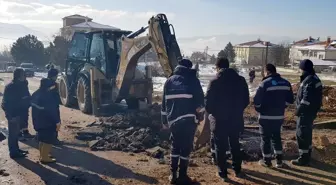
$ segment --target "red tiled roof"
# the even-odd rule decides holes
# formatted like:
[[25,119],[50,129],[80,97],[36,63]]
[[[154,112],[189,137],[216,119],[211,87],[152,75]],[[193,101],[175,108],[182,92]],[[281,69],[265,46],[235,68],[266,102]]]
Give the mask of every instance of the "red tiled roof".
[[294,42],[294,45],[302,44],[306,44],[308,41],[308,39],[304,39],[296,42]]

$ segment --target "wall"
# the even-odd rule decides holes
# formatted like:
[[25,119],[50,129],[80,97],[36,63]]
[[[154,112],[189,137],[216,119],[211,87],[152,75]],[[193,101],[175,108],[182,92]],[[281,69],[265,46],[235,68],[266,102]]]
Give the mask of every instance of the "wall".
[[[292,64],[297,63],[302,60],[305,59],[327,59],[327,55],[325,50],[315,50],[311,49],[311,50],[302,51],[297,48],[294,46],[293,45],[290,49],[290,53],[289,57],[291,65]],[[331,56],[334,54],[336,60],[336,53],[330,53],[330,57]]]
[[265,48],[255,48],[251,47],[253,48],[249,48],[249,52],[248,63],[250,65],[262,65],[262,63],[265,59],[266,55],[266,51]]
[[63,27],[69,26],[82,23],[85,22],[85,19],[81,18],[65,18],[63,21]]
[[238,46],[234,47],[235,50],[237,63],[244,64],[246,64],[247,60],[248,62],[248,58],[249,48],[247,47],[236,47]]
[[336,60],[336,50],[327,50],[325,54],[325,59],[328,60]]

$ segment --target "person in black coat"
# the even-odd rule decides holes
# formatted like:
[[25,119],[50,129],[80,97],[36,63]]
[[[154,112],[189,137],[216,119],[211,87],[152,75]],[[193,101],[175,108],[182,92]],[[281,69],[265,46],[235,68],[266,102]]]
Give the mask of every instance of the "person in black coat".
[[50,155],[51,149],[53,144],[55,144],[57,138],[56,133],[60,128],[60,119],[59,104],[54,97],[53,91],[56,87],[56,83],[49,79],[43,78],[41,81],[40,88],[32,94],[32,112],[33,124],[38,136],[39,143],[40,157],[40,161],[43,163],[51,163],[57,161]]
[[263,80],[257,90],[256,94],[254,98],[254,105],[256,110],[259,114],[259,118],[260,130],[262,140],[261,144],[261,148],[263,156],[263,159],[259,161],[259,164],[266,167],[271,167],[272,152],[271,148],[272,146],[271,141],[273,144],[274,149],[274,153],[276,156],[276,167],[283,167],[283,149],[281,139],[281,130],[284,119],[284,115],[286,107],[294,102],[293,94],[290,82],[283,78],[277,73],[276,68],[273,64],[267,64],[265,68],[267,75]]
[[244,109],[249,105],[249,93],[247,84],[245,79],[241,76],[233,69],[229,67],[229,61],[225,58],[219,58],[216,63],[216,67],[218,72],[216,77],[210,83],[206,95],[206,102],[205,106],[206,110],[210,115],[209,116],[215,146],[217,163],[220,177],[225,181],[228,181],[226,161],[227,160],[226,153],[229,147],[228,139],[231,147],[232,165],[237,176],[240,176],[242,159],[240,148],[239,138],[244,129],[244,120],[243,115]]
[[256,73],[254,68],[252,68],[249,73],[250,83],[253,83],[254,80],[256,76],[255,72]]
[[301,61],[299,66],[302,71],[301,80],[300,79],[301,84],[298,90],[296,101],[297,111],[296,109],[297,123],[296,134],[299,151],[299,158],[292,161],[292,164],[297,165],[304,166],[309,165],[311,156],[312,148],[312,139],[313,123],[322,104],[323,93],[322,95],[323,86],[321,81],[315,73],[312,61],[307,59],[302,61]]
[[10,156],[12,158],[16,158],[25,157],[28,152],[19,149],[18,141],[20,132],[20,128],[23,122],[26,118],[30,104],[30,98],[29,91],[27,94],[27,86],[25,80],[26,80],[23,68],[16,68],[13,74],[13,78],[12,82],[5,86],[1,108],[4,110],[8,123],[8,129],[9,133],[8,138],[8,144]]
[[[193,148],[194,135],[198,124],[203,118],[204,106],[204,94],[200,82],[196,76],[196,70],[191,69],[192,65],[191,60],[184,59],[178,62],[179,64],[174,71],[173,75],[168,78],[164,86],[163,95],[161,114],[162,116],[162,122],[165,128],[170,127],[172,144],[171,159],[171,175],[169,178],[171,184],[175,184],[177,183],[182,185],[193,184],[192,180],[188,177],[187,172],[189,161],[189,156]],[[177,178],[177,172],[179,168],[179,173]]]

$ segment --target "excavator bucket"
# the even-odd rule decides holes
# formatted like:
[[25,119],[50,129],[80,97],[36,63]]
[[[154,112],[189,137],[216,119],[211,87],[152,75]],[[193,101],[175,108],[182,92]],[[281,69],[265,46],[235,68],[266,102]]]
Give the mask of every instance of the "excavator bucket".
[[195,149],[198,149],[204,146],[208,143],[210,142],[211,131],[210,128],[209,114],[206,112],[205,111],[204,119],[199,125],[197,129],[199,134],[196,136],[194,141],[195,145]]

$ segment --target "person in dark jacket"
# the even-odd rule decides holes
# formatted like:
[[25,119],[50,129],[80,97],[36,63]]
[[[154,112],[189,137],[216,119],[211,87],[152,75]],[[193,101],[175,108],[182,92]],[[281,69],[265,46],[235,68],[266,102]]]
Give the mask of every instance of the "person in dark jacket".
[[[20,125],[20,137],[24,139],[30,139],[34,137],[34,136],[30,134],[28,128],[29,112],[30,102],[26,108],[25,115],[24,115]],[[25,79],[24,84],[25,84],[23,92],[29,101],[30,101],[31,97],[31,95],[29,91],[28,82],[29,81]]]
[[321,82],[314,70],[312,61],[307,59],[300,62],[300,66],[299,66],[302,71],[301,80],[300,79],[301,84],[298,90],[296,101],[297,111],[296,109],[297,123],[296,134],[300,157],[297,159],[292,161],[292,164],[304,166],[309,164],[311,156],[312,148],[312,130],[313,122],[316,117],[318,112],[322,105],[322,89],[323,87]]
[[[198,122],[203,119],[202,113],[204,112],[204,94],[200,82],[196,76],[196,70],[191,69],[192,65],[191,61],[186,59],[182,59],[174,71],[173,75],[169,77],[164,86],[161,115],[162,115],[162,121],[165,128],[170,128],[171,132],[172,147],[171,156],[171,170],[170,183],[175,185],[175,183],[184,185],[192,183],[192,180],[188,177],[187,172],[189,160],[189,156],[193,148],[193,141]],[[179,173],[177,178],[177,171],[179,167]]]
[[276,68],[273,64],[267,64],[265,68],[267,76],[263,79],[258,89],[254,98],[254,105],[257,112],[259,112],[259,117],[260,131],[262,140],[261,144],[261,148],[263,156],[263,159],[259,161],[259,164],[266,167],[271,167],[272,165],[271,161],[272,157],[271,142],[272,141],[274,149],[274,153],[276,156],[276,167],[282,167],[283,163],[282,161],[283,155],[281,137],[281,129],[284,119],[285,108],[290,104],[294,103],[293,93],[292,91],[291,84],[277,73]]
[[40,161],[43,163],[51,163],[56,161],[50,154],[52,146],[56,140],[56,133],[60,128],[60,120],[59,105],[54,97],[54,93],[52,92],[56,87],[56,83],[48,79],[43,78],[41,81],[40,88],[32,94],[32,112],[33,124],[38,136],[39,143],[40,157]]
[[252,84],[256,76],[255,71],[255,70],[256,69],[252,68],[249,73],[250,84],[251,82]]
[[228,139],[230,144],[233,164],[232,165],[237,176],[240,176],[241,170],[242,157],[240,151],[240,147],[239,138],[244,129],[244,124],[243,115],[244,109],[249,105],[249,93],[247,84],[245,79],[237,73],[234,69],[230,68],[228,59],[224,58],[219,58],[216,63],[216,67],[218,72],[216,78],[210,82],[206,95],[206,103],[205,107],[207,112],[210,114],[209,117],[211,125],[211,129],[213,133],[216,153],[216,158],[219,172],[218,174],[224,181],[228,181],[227,172],[227,168],[226,161],[227,159],[226,152],[229,148]]
[[25,157],[28,152],[19,149],[18,141],[20,130],[21,122],[26,119],[27,114],[27,110],[30,105],[30,98],[29,93],[26,92],[25,76],[24,72],[22,68],[16,68],[13,74],[13,78],[12,82],[5,86],[4,93],[2,103],[2,109],[4,110],[6,117],[8,121],[8,129],[9,133],[8,138],[8,144],[10,156],[12,158],[18,158]]
[[[48,71],[48,75],[47,78],[52,81],[55,82],[56,82],[58,74],[58,70],[53,67],[50,67]],[[57,87],[52,90],[53,94],[53,98],[54,97],[56,102],[58,102],[58,104],[61,104],[61,100],[59,94],[58,87],[56,86]],[[58,132],[56,132],[56,137],[57,135],[55,145],[61,145],[62,143],[58,138]],[[52,64],[51,66],[53,66]]]

